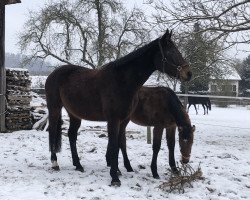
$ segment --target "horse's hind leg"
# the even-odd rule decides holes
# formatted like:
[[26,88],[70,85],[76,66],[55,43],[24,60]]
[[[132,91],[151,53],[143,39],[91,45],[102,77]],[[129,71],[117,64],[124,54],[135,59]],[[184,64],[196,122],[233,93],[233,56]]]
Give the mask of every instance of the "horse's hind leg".
[[204,110],[204,116],[206,113],[206,108],[204,104],[202,104],[202,106]]
[[81,164],[80,163],[77,151],[76,143],[77,137],[77,133],[79,128],[81,124],[81,120],[69,114],[70,120],[70,124],[68,132],[69,141],[70,145],[71,151],[72,156],[73,164],[76,168],[76,170],[83,172],[84,170]]
[[161,145],[161,141],[163,132],[163,128],[161,127],[154,127],[153,132],[153,155],[151,165],[151,170],[154,178],[158,179],[160,178],[157,171],[157,159],[158,155]]

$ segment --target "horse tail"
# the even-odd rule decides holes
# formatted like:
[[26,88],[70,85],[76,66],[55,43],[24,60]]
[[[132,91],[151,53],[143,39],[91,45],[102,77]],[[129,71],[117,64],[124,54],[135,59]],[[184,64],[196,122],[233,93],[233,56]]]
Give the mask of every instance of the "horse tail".
[[54,131],[49,131],[49,150],[54,153],[60,152],[61,151],[62,137],[62,130],[61,126],[63,122],[62,119],[61,114],[60,114],[56,124],[56,130]]
[[62,102],[60,94],[60,88],[63,81],[66,81],[68,76],[73,72],[77,70],[80,70],[82,68],[79,66],[70,65],[66,65],[58,68],[51,73],[48,77],[46,81],[45,86],[46,98],[49,116],[49,148],[51,152],[56,153],[60,151],[61,149],[62,132],[61,129],[62,121],[61,110],[63,105]]
[[207,101],[209,110],[211,110],[211,103],[209,98],[207,98]]
[[54,153],[60,152],[61,148],[61,130],[62,118],[61,114],[62,104],[60,96],[58,82],[54,81],[54,79],[50,79],[50,77],[48,77],[48,78],[45,85],[46,97],[48,111],[49,117],[49,150]]

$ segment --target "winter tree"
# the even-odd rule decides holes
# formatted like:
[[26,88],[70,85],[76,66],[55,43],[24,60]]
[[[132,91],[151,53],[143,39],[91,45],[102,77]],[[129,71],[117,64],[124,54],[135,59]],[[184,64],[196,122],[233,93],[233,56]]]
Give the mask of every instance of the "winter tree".
[[62,0],[55,2],[51,1],[43,8],[38,12],[31,12],[28,20],[25,24],[24,29],[19,38],[19,43],[22,51],[31,55],[30,59],[39,58],[43,59],[50,57],[63,63],[72,64],[77,64],[88,67],[94,68],[99,67],[106,63],[123,55],[143,45],[149,41],[149,32],[147,28],[145,16],[143,12],[137,8],[128,11],[119,0],[74,0],[70,1]]

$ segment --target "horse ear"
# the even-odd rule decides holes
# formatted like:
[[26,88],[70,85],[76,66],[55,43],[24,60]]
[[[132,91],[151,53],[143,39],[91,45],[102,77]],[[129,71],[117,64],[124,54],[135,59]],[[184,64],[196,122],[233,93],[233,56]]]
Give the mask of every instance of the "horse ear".
[[172,35],[172,29],[170,32],[169,29],[167,29],[165,34],[163,35],[161,39],[162,39],[162,41],[170,40]]
[[173,31],[174,30],[171,30],[169,36],[170,34],[169,39],[171,39]]

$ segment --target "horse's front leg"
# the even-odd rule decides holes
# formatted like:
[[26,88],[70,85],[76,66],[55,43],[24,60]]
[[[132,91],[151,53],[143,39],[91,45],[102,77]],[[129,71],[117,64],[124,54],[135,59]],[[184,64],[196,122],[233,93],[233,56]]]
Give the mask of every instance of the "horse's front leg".
[[161,146],[161,142],[163,131],[163,127],[154,127],[153,132],[153,155],[151,165],[151,170],[154,178],[158,179],[160,178],[157,171],[157,159],[159,151]]
[[68,136],[70,145],[71,151],[72,156],[73,164],[76,168],[76,170],[83,172],[84,170],[81,164],[80,163],[77,151],[76,143],[77,139],[77,133],[79,128],[81,124],[81,120],[69,114],[70,118],[70,124],[68,132]]
[[196,114],[197,116],[198,112],[195,104],[193,104],[195,108]]
[[178,173],[178,171],[176,165],[174,152],[175,144],[175,136],[176,126],[174,126],[172,127],[167,129],[166,131],[166,135],[167,143],[169,151],[169,164],[171,168],[171,169],[174,173]]
[[206,113],[206,109],[205,104],[202,104],[202,106],[204,110],[204,116]]
[[[120,126],[120,129],[118,139],[119,147],[121,150],[123,155],[124,165],[128,172],[133,172],[133,168],[132,168],[129,160],[128,157],[126,149],[126,127],[129,121],[129,119],[124,121],[123,121]],[[109,166],[111,165],[110,156],[110,145],[109,143],[107,149],[106,154],[106,158],[107,166]],[[118,167],[118,172],[120,176],[121,174],[119,169]]]
[[114,186],[120,186],[121,184],[120,179],[119,181],[117,170],[118,172],[118,155],[119,149],[118,140],[118,136],[119,132],[120,124],[118,119],[114,120],[108,120],[108,126],[107,124],[108,132],[108,145],[110,159],[110,163],[111,167],[110,170],[110,174],[112,178],[111,185]]

